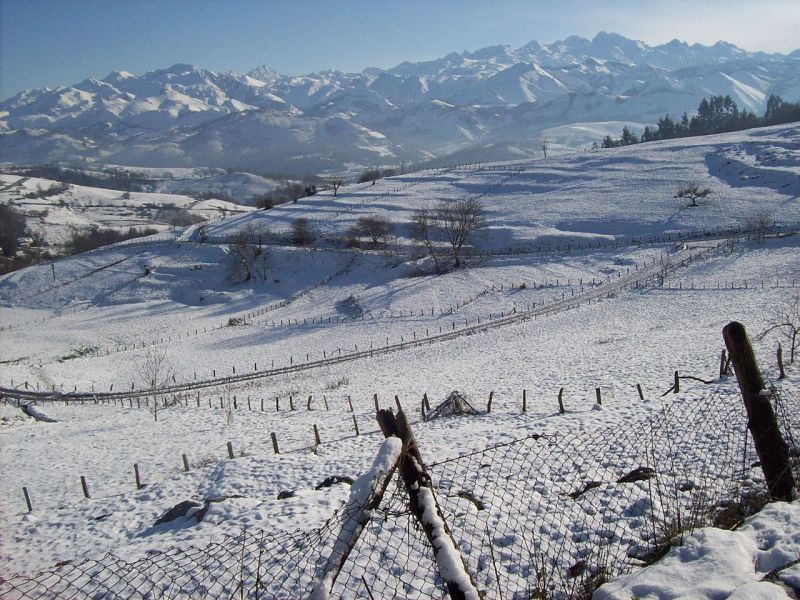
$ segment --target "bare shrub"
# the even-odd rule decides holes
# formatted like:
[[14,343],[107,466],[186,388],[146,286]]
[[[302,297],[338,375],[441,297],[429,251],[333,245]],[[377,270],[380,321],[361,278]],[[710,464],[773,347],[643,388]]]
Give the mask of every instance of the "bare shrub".
[[167,386],[174,380],[175,374],[174,368],[167,356],[166,349],[152,346],[145,349],[144,354],[139,365],[138,373],[144,386],[150,393],[153,399],[152,407],[148,402],[148,409],[154,417],[154,421],[158,421],[158,414],[160,410],[158,391]]
[[235,283],[244,283],[256,277],[263,281],[267,279],[268,261],[269,256],[266,247],[271,235],[266,226],[250,224],[236,234],[228,247],[228,258],[226,266],[226,280]]

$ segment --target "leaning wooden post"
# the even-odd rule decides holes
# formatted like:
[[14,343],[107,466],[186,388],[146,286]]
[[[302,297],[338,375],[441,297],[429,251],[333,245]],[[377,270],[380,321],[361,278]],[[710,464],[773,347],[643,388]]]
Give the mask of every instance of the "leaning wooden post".
[[87,483],[85,477],[81,475],[80,479],[83,492],[85,498],[90,499],[90,496]]
[[786,377],[783,363],[782,348],[781,344],[779,342],[777,349],[777,360],[779,371],[779,379],[783,379]]
[[279,449],[277,438],[275,433],[274,432],[270,434],[273,448],[275,454],[280,454]]
[[753,438],[755,448],[761,462],[770,496],[775,499],[791,501],[792,491],[795,486],[790,465],[788,448],[781,435],[771,403],[771,396],[767,391],[744,326],[737,322],[731,322],[723,328],[723,335],[734,369],[748,416],[748,427]]
[[427,393],[423,393],[423,401],[425,406],[425,410],[430,413],[431,409]]
[[492,403],[493,399],[494,392],[493,389],[490,393],[487,405],[487,414],[490,414],[491,412]]
[[640,400],[644,400],[645,399],[644,397],[643,390],[641,384],[637,383],[636,386],[637,390]]
[[397,436],[402,440],[402,455],[397,466],[408,493],[410,510],[424,531],[431,546],[442,579],[447,587],[449,595],[453,600],[479,600],[480,596],[455,542],[436,499],[430,477],[426,470],[410,426],[403,411],[399,411],[395,417],[390,410],[379,410],[377,417],[381,430],[386,438]]
[[231,442],[227,442],[227,449],[228,455],[230,459],[234,459],[234,453],[233,449],[232,444]]
[[563,397],[564,387],[561,387],[558,395],[559,413],[561,414],[565,413],[565,410],[563,402]]
[[401,458],[402,441],[396,437],[388,437],[383,443],[374,460],[371,469],[358,478],[356,485],[351,486],[351,492],[347,504],[342,512],[344,519],[339,533],[317,581],[309,596],[309,600],[327,600],[339,574],[353,548],[354,548],[364,528],[370,521],[373,511],[379,507],[387,487]]
[[32,512],[32,506],[29,494],[27,489],[24,485],[23,488],[22,488],[28,512]]
[[352,415],[353,424],[355,432],[355,435],[359,437],[360,433],[356,417],[355,415]]
[[314,438],[316,447],[317,446],[321,444],[320,436],[319,433],[318,428],[316,424],[314,424],[313,426]]

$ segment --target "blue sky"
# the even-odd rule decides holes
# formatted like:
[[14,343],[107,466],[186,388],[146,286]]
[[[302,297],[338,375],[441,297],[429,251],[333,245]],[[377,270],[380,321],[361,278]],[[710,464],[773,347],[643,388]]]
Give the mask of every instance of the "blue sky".
[[746,49],[786,53],[800,47],[800,0],[551,0],[547,2],[515,0],[402,0],[0,0],[0,100],[27,88],[75,83],[87,77],[103,77],[113,70],[125,70],[139,74],[182,61],[214,70],[246,70],[265,63],[282,73],[299,74],[331,68],[352,71],[370,66],[389,67],[403,61],[433,59],[453,51],[472,50],[499,43],[519,46],[532,40],[548,43],[575,34],[592,38],[599,30],[612,31],[656,45],[674,38],[707,44],[723,39]]

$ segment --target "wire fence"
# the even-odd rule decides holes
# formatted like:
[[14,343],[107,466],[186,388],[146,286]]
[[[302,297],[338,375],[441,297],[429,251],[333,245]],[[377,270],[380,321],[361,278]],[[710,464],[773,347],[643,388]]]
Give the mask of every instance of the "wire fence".
[[[440,508],[470,576],[483,598],[586,598],[598,584],[656,559],[688,530],[709,524],[735,526],[766,493],[766,484],[747,429],[747,414],[737,392],[719,390],[662,402],[648,418],[585,433],[530,436],[431,464],[427,468]],[[57,568],[34,576],[17,575],[0,581],[0,597],[7,599],[92,597],[151,598],[241,597],[246,598],[306,598],[325,580],[332,598],[370,598],[393,597],[442,598],[448,595],[433,548],[409,506],[409,491],[395,475],[379,505],[365,514],[363,505],[351,501],[318,529],[276,534],[246,532],[200,548],[174,548],[130,562],[114,556],[60,564]],[[800,397],[773,390],[773,406],[789,450],[794,477],[800,479],[800,445],[793,435],[800,425]],[[335,545],[361,513],[369,517],[333,580],[323,578]]]

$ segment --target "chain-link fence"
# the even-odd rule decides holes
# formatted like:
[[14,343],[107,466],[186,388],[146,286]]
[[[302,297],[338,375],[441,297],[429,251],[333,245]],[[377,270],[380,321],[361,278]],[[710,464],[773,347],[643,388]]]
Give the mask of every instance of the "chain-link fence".
[[[577,598],[588,595],[601,582],[656,559],[690,529],[708,524],[735,525],[766,495],[766,485],[747,428],[747,416],[739,395],[731,391],[701,392],[660,404],[650,417],[586,433],[563,435],[534,435],[426,466],[440,507],[474,585],[486,599]],[[307,598],[321,579],[341,529],[365,512],[351,502],[317,530],[272,535],[246,532],[200,549],[169,549],[129,563],[110,554],[101,559],[65,564],[35,576],[16,576],[0,582],[0,597],[7,599],[34,598]],[[442,598],[448,596],[438,561],[421,525],[410,511],[408,489],[395,474],[378,507],[367,512],[368,520],[331,584],[331,598]],[[773,404],[784,439],[788,443],[795,479],[800,478],[800,448],[793,434],[800,424],[800,397],[774,392]]]

